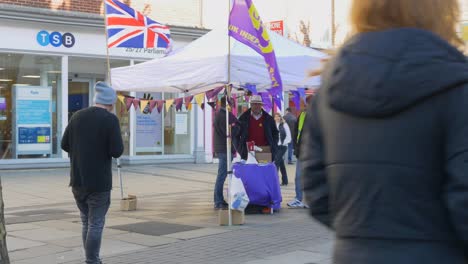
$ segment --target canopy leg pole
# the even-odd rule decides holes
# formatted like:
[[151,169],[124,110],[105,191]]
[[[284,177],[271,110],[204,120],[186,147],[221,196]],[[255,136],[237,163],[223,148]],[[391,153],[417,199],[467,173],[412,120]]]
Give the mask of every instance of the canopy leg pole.
[[226,98],[226,130],[227,158],[227,163],[228,185],[228,215],[229,221],[227,225],[232,226],[232,213],[231,208],[232,210],[231,202],[232,204],[231,197],[231,191],[232,169],[232,164],[231,143],[231,128],[229,120],[229,112],[228,105],[229,107],[228,101],[228,97],[230,93],[229,89],[229,85],[226,85],[225,100]]

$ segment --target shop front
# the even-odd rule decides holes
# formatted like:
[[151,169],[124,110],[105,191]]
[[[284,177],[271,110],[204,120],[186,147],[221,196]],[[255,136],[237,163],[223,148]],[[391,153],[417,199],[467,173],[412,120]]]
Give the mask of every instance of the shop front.
[[[3,36],[0,46],[0,169],[15,168],[68,166],[68,155],[60,149],[61,137],[70,117],[76,112],[93,104],[94,88],[95,82],[107,80],[106,44],[102,20],[86,18],[81,19],[61,17],[58,24],[56,18],[36,20],[34,15],[12,12],[10,17],[3,15],[0,19],[0,35]],[[133,109],[128,110],[118,103],[115,111],[121,122],[122,136],[125,143],[125,152],[122,158],[123,163],[185,162],[196,160],[195,152],[204,152],[205,115],[203,111],[197,110],[176,112],[173,108],[159,113],[155,110],[151,113]],[[131,65],[164,55],[160,51],[152,49],[131,49],[119,48],[110,50],[110,64],[112,68]],[[173,28],[174,49],[181,48],[206,32],[205,30],[186,28]],[[148,97],[160,99],[178,98],[181,94],[165,93],[133,93],[128,95],[140,98]]]

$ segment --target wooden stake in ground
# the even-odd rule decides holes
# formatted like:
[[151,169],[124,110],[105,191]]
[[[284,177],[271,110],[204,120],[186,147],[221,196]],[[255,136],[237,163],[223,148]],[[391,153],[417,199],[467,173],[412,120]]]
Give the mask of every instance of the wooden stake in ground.
[[8,264],[10,263],[9,258],[6,240],[6,231],[4,215],[4,205],[2,192],[2,188],[1,177],[0,179],[0,264]]

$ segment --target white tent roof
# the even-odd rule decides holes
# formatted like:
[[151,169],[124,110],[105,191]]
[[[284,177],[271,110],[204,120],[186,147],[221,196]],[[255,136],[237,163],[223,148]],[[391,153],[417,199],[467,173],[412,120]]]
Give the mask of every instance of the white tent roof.
[[[270,88],[271,82],[263,57],[247,46],[231,38],[231,51],[228,57],[228,33],[226,28],[213,30],[181,49],[168,56],[132,66],[117,68],[112,69],[112,83],[115,90],[122,91],[158,92],[184,92],[192,94],[206,91],[229,82],[237,86],[243,85],[247,83],[257,85],[257,90],[261,91]],[[283,83],[284,90],[291,90],[300,87],[315,87],[319,85],[320,78],[307,78],[307,71],[320,67],[320,59],[326,57],[326,54],[313,49],[302,46],[279,35],[270,31],[270,36],[275,52]],[[231,66],[230,75],[228,69],[228,61],[229,56]]]

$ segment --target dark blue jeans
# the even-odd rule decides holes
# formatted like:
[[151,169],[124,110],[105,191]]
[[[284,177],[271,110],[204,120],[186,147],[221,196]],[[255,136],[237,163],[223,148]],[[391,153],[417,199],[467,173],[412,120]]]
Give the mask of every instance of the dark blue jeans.
[[285,154],[287,150],[287,146],[278,146],[278,148],[275,159],[275,164],[277,168],[278,171],[278,168],[281,172],[282,178],[282,184],[288,185],[288,180],[287,173],[284,162],[284,154]]
[[102,263],[100,259],[100,253],[102,234],[105,222],[105,217],[110,205],[110,191],[104,192],[91,192],[77,188],[73,188],[72,191],[77,205],[79,209],[82,222],[82,234],[83,244],[86,255],[86,264],[98,264]]
[[214,202],[215,206],[220,205],[224,202],[223,188],[227,175],[227,153],[217,153],[218,159],[219,159],[218,170],[214,191]]
[[293,143],[289,143],[288,146],[288,163],[291,163],[292,162],[293,152]]
[[303,193],[301,169],[301,164],[298,158],[297,160],[296,166],[295,181],[295,187],[296,199],[302,202],[303,197]]

